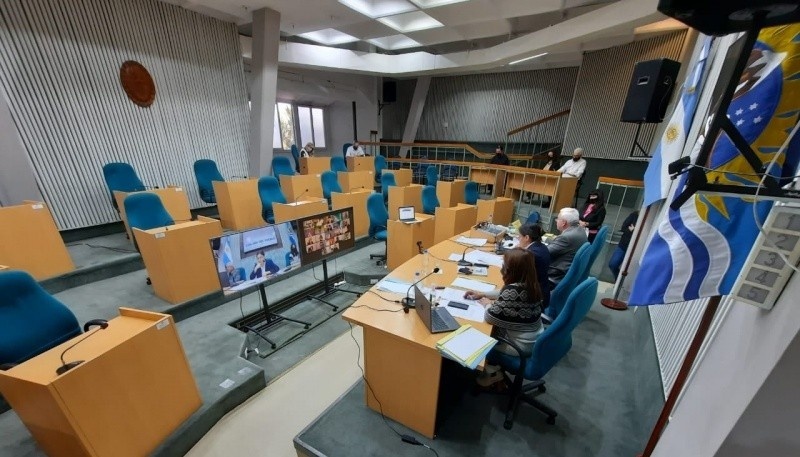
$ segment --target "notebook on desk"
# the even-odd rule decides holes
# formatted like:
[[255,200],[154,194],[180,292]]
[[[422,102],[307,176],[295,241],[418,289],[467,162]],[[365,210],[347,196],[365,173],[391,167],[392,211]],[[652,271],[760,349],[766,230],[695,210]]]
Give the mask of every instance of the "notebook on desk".
[[440,333],[453,331],[461,327],[458,323],[446,309],[442,307],[433,307],[431,303],[418,287],[415,286],[415,309],[417,313],[431,333]]

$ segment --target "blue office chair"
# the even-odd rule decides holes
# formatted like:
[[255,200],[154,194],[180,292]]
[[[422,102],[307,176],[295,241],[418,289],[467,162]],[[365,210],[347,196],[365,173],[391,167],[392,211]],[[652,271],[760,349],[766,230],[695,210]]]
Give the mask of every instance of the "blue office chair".
[[465,186],[465,203],[471,205],[476,205],[479,197],[479,188],[478,183],[472,181],[468,181]]
[[336,173],[341,172],[346,172],[348,171],[345,159],[342,157],[333,156],[330,160],[330,167],[332,171]]
[[109,190],[113,207],[119,211],[114,195],[114,191],[129,192],[144,191],[145,187],[133,168],[130,164],[116,162],[118,163],[108,163],[103,166],[103,173],[105,181]]
[[[66,306],[44,290],[34,278],[26,272],[15,270],[8,270],[0,273],[0,288],[3,292],[0,296],[0,370],[6,370],[44,352],[81,334],[81,329],[75,316]],[[107,326],[106,320],[90,320],[84,326],[84,331],[88,331],[89,327],[94,325]]]
[[[504,375],[511,386],[504,424],[504,429],[511,429],[520,401],[524,401],[547,415],[547,423],[553,425],[558,414],[535,398],[546,391],[544,377],[569,351],[572,345],[572,333],[588,312],[596,298],[597,290],[597,279],[589,278],[576,287],[569,295],[563,310],[559,316],[537,339],[531,351],[523,350],[513,343],[502,337],[496,338],[514,349],[518,356],[511,356],[498,351],[492,351],[487,358],[488,362],[502,367],[504,371],[515,376],[513,383]],[[524,380],[532,381],[524,385]]]
[[283,156],[277,156],[272,158],[273,176],[278,179],[282,175],[293,176],[296,174],[291,165],[291,163],[287,157]]
[[241,267],[237,267],[236,270],[241,281],[243,281],[247,280],[247,274],[245,268]]
[[433,165],[429,165],[426,170],[426,183],[428,186],[432,186],[436,187],[437,183],[439,179],[437,168]]
[[375,179],[376,182],[381,182],[382,171],[387,168],[386,158],[379,154],[374,157]]
[[323,195],[327,200],[329,205],[331,204],[331,192],[337,192],[341,194],[342,190],[338,182],[337,176],[335,172],[331,171],[326,171],[321,174],[321,180]]
[[538,224],[541,219],[540,213],[536,211],[532,211],[528,216],[525,223],[528,224]]
[[291,266],[293,258],[292,254],[289,252],[288,251],[285,255],[285,266],[287,267]]
[[259,179],[258,186],[259,195],[262,205],[262,217],[265,222],[270,223],[274,223],[273,203],[288,203],[281,189],[277,179],[273,177],[266,176]]
[[388,173],[386,174],[382,174],[381,179],[381,188],[384,200],[384,202],[388,201],[388,191],[390,186],[396,186],[396,182],[395,178],[393,174]]
[[603,225],[598,231],[595,238],[591,244],[591,250],[589,260],[584,273],[581,279],[585,279],[589,274],[593,265],[600,254],[605,244],[605,240],[609,229],[607,225]]
[[436,194],[436,188],[430,185],[426,185],[422,190],[422,194],[421,196],[423,209],[423,213],[431,215],[435,215],[435,209],[440,206],[438,198]]
[[343,157],[346,157],[346,155],[348,148],[352,146],[352,143],[344,143],[342,147],[342,151]]
[[571,291],[586,278],[584,276],[590,258],[591,250],[591,246],[587,241],[577,250],[572,262],[564,277],[551,292],[549,305],[544,313],[553,321],[555,321],[563,308]]
[[300,158],[299,151],[298,147],[294,144],[292,144],[290,150],[295,166],[295,171],[300,174]]
[[131,229],[148,230],[155,228],[174,225],[176,223],[165,208],[159,196],[153,193],[146,192],[128,195],[123,202],[129,226]]
[[220,181],[225,182],[215,162],[209,159],[199,159],[194,164],[194,171],[198,186],[200,197],[204,202],[212,204],[216,202],[213,185],[213,181]]
[[[367,199],[367,209],[370,222],[368,232],[369,236],[376,240],[387,242],[388,234],[387,228],[388,212],[381,195],[373,192]],[[376,263],[378,266],[386,263],[386,247],[383,255],[377,254],[371,254],[369,259],[378,259]]]

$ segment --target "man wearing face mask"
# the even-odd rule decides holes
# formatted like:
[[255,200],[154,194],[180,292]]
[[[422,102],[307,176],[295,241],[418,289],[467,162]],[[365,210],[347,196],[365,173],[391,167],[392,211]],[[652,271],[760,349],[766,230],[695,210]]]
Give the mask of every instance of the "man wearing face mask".
[[576,148],[573,153],[572,160],[569,160],[556,171],[560,172],[566,177],[572,177],[580,179],[583,175],[586,167],[586,160],[582,158],[583,152],[583,148]]
[[[495,155],[491,159],[489,164],[502,165],[506,165],[504,166],[510,165],[510,161],[508,157],[504,152],[502,146],[498,145],[495,150]],[[493,192],[493,185],[487,185],[487,192],[492,195]]]

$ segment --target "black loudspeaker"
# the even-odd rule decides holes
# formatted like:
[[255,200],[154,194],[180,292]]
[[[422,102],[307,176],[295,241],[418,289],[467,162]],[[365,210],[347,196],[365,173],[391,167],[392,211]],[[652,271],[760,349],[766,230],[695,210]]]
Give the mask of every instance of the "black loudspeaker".
[[660,0],[657,9],[661,12],[678,20],[708,35],[722,35],[749,30],[753,27],[755,17],[759,15],[763,16],[762,21],[759,25],[761,28],[800,22],[800,3],[796,0]]
[[676,84],[676,80],[680,67],[680,63],[669,59],[658,59],[636,63],[621,116],[621,122],[644,123],[658,123],[663,120],[671,95]]
[[397,88],[396,81],[389,81],[383,80],[383,96],[382,103],[392,103],[396,102],[396,96]]

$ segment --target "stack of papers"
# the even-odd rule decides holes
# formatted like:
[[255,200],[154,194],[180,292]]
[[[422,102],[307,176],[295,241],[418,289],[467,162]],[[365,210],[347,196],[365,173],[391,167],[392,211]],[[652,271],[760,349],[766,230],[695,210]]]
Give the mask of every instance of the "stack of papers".
[[378,289],[381,290],[405,295],[408,291],[412,283],[408,283],[389,278],[385,278],[377,284]]
[[460,318],[477,322],[485,322],[485,308],[477,301],[464,298],[464,291],[447,287],[439,295],[439,306],[444,306],[449,304],[449,302],[453,301],[465,304],[470,308],[463,310],[458,308],[447,306],[448,312],[454,317]]
[[437,342],[436,347],[443,356],[455,361],[463,366],[474,370],[480,362],[484,360],[489,351],[497,344],[496,340],[468,325],[463,325],[457,330]]
[[[469,252],[468,252],[463,256],[466,261],[473,263],[502,267],[503,263],[503,256],[479,250],[474,250]],[[456,262],[462,260],[462,254],[453,253],[449,255],[448,260]]]
[[487,242],[487,240],[483,238],[469,238],[461,236],[455,240],[458,243],[473,246],[479,247],[484,246]]
[[482,281],[467,279],[462,277],[458,277],[452,282],[451,286],[469,290],[473,290],[484,293],[489,292],[495,290],[495,286],[493,284]]

